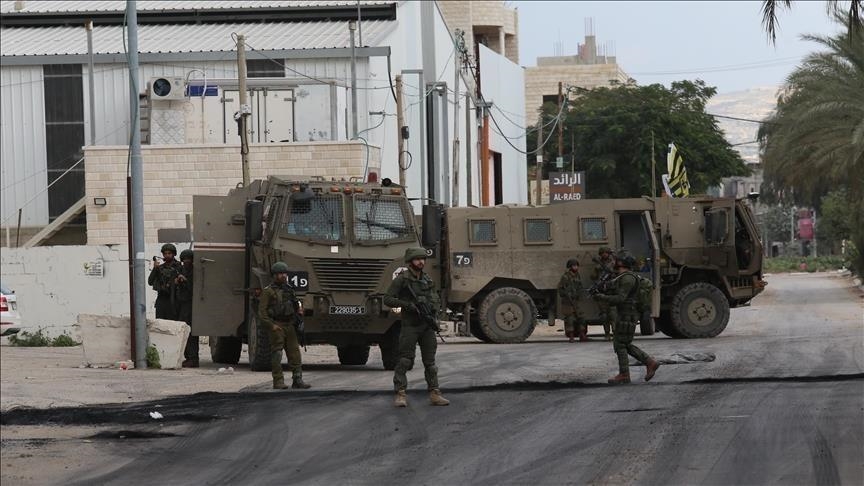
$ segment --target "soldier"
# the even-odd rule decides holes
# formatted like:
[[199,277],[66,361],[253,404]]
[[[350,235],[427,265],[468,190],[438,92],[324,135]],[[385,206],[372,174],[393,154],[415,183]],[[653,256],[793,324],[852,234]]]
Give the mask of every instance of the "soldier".
[[177,253],[176,248],[173,244],[168,243],[161,246],[161,252],[164,260],[161,264],[155,256],[153,267],[148,277],[148,283],[157,293],[157,297],[155,303],[155,313],[157,319],[178,320],[177,314],[176,291],[176,279],[182,272],[182,265],[174,258]]
[[[192,319],[193,267],[194,254],[192,250],[187,249],[180,252],[180,260],[182,263],[182,271],[176,278],[176,283],[177,319],[185,322],[191,329]],[[184,360],[182,364],[183,368],[199,368],[199,340],[198,336],[191,335],[191,330],[184,351]]]
[[302,311],[302,307],[288,281],[289,267],[282,261],[273,264],[270,271],[273,276],[273,282],[263,290],[260,296],[258,312],[260,323],[270,330],[271,358],[273,385],[273,389],[285,389],[290,388],[285,384],[281,362],[283,348],[287,356],[289,367],[292,372],[292,389],[307,389],[311,387],[302,380],[301,357],[297,331],[294,326],[300,324],[296,316]]
[[384,298],[384,304],[392,308],[400,307],[402,317],[398,348],[399,352],[399,360],[395,368],[394,383],[396,394],[394,405],[398,407],[407,407],[407,399],[406,390],[408,385],[406,373],[413,367],[417,344],[419,344],[431,406],[445,406],[450,403],[442,396],[439,388],[435,356],[437,347],[436,332],[420,315],[417,304],[426,304],[435,314],[440,308],[440,298],[431,279],[423,270],[426,260],[426,250],[422,248],[408,248],[405,253],[404,262],[410,266],[394,278]]
[[[593,282],[602,289],[603,285],[615,276],[615,260],[612,255],[612,250],[608,247],[601,247],[598,251],[599,258],[592,259],[595,264],[591,277]],[[612,324],[615,319],[614,313],[615,311],[607,302],[597,302],[603,324],[604,336],[607,341],[611,340]]]
[[618,358],[619,366],[619,374],[609,379],[608,384],[630,384],[629,363],[628,354],[646,365],[645,381],[651,380],[659,366],[658,362],[632,343],[637,322],[639,318],[635,305],[635,294],[638,284],[638,278],[632,273],[632,269],[636,262],[634,258],[630,255],[619,258],[616,262],[616,269],[618,276],[613,280],[607,293],[595,295],[595,299],[608,303],[617,308],[613,341],[613,348]]
[[566,264],[567,269],[561,277],[558,284],[558,292],[562,302],[562,308],[565,325],[565,335],[569,338],[569,342],[574,342],[577,332],[581,343],[589,341],[587,334],[587,326],[578,305],[578,301],[584,291],[583,285],[579,273],[579,262],[575,259],[569,259]]

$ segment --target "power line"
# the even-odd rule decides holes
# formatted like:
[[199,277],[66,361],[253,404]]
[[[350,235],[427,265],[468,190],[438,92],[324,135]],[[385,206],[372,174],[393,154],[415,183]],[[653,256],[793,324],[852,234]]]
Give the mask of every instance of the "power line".
[[695,74],[709,72],[715,72],[734,71],[752,69],[756,69],[766,67],[772,67],[797,63],[802,58],[799,56],[780,58],[772,60],[758,61],[736,64],[710,67],[659,71],[634,72],[630,75],[661,75],[684,74]]

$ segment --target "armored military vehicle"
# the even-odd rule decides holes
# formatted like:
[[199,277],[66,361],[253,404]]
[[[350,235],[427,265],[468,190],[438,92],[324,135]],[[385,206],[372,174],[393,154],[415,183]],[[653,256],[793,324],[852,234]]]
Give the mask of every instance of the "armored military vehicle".
[[[762,290],[762,248],[751,210],[743,200],[705,197],[675,198],[645,198],[637,199],[589,199],[546,206],[516,206],[440,208],[427,207],[424,222],[424,245],[440,248],[443,281],[448,308],[461,313],[464,326],[475,336],[485,341],[504,343],[523,342],[532,332],[539,316],[553,321],[559,305],[556,286],[569,258],[578,258],[585,289],[591,287],[590,275],[599,247],[624,248],[641,263],[637,270],[654,282],[651,319],[644,315],[639,328],[644,336],[654,333],[654,326],[671,337],[716,337],[728,325],[730,308],[745,305]],[[590,324],[602,324],[598,307],[587,295],[580,301]]]
[[270,177],[233,190],[226,196],[193,196],[193,226],[196,258],[194,285],[193,334],[210,336],[211,353],[215,362],[238,363],[243,341],[248,343],[249,361],[253,370],[270,370],[269,330],[259,325],[256,313],[258,294],[273,280],[268,270],[275,261],[284,261],[291,269],[289,281],[303,302],[307,344],[327,343],[337,346],[340,363],[347,365],[366,365],[372,343],[380,346],[385,369],[394,369],[397,358],[398,315],[382,304],[382,298],[398,268],[404,265],[402,259],[406,248],[418,246],[418,234],[412,210],[402,188],[388,182],[300,181],[294,177]]

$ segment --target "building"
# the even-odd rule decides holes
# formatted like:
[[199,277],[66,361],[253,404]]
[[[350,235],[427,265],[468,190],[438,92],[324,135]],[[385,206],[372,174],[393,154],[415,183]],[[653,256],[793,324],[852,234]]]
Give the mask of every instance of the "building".
[[[252,113],[249,133],[252,152],[271,159],[280,157],[262,145],[302,145],[308,148],[284,149],[293,153],[325,152],[337,144],[345,144],[332,159],[293,159],[293,163],[332,177],[363,176],[376,164],[382,177],[400,180],[398,139],[403,132],[397,125],[394,78],[402,76],[404,122],[408,136],[402,156],[408,195],[420,201],[432,199],[448,205],[481,204],[481,194],[492,193],[489,203],[526,203],[527,181],[504,177],[506,171],[524,171],[519,140],[507,145],[486,136],[490,158],[481,163],[474,75],[461,67],[462,54],[436,2],[384,1],[195,1],[173,2],[140,0],[138,4],[139,100],[145,156],[158,153],[161,161],[195,167],[188,185],[172,194],[150,194],[145,184],[145,198],[169,195],[177,200],[169,207],[144,213],[149,227],[172,226],[191,210],[191,194],[202,188],[206,193],[227,192],[240,165],[239,150],[224,149],[240,142],[233,116],[239,107],[235,34],[245,35],[249,96]],[[122,198],[126,184],[115,169],[129,140],[130,90],[123,40],[125,1],[4,1],[0,2],[0,62],[3,192],[0,201],[0,228],[15,230],[19,208],[22,226],[34,233],[52,224],[53,240],[43,237],[41,242],[113,243],[126,225],[117,212],[107,216],[104,198]],[[497,75],[511,76],[506,85],[522,85],[521,67],[489,49],[480,56]],[[184,159],[189,152],[213,152],[220,177],[204,177],[209,159]],[[525,101],[511,93],[506,100],[500,96],[501,109],[520,111]],[[85,231],[112,221],[109,239],[87,237]],[[363,172],[344,174],[333,163],[355,167],[354,156],[363,157]],[[90,77],[87,24],[91,22],[93,73]],[[456,154],[453,150],[456,135],[462,141]],[[84,154],[101,158],[89,165]],[[357,21],[353,47],[351,21]],[[484,67],[472,73],[482,78]],[[357,152],[357,142],[369,146]],[[352,77],[352,50],[356,60]]]
[[474,0],[472,1],[443,1],[438,3],[447,25],[452,30],[459,29],[467,34],[465,38],[467,51],[476,58],[480,57],[476,47],[481,44],[515,63],[519,64],[518,17],[517,9],[509,8],[503,0]]
[[558,103],[558,83],[562,82],[566,85],[571,85],[587,89],[619,83],[626,83],[630,78],[619,66],[615,55],[606,55],[606,49],[598,46],[590,21],[586,26],[587,33],[584,44],[579,44],[577,55],[542,57],[537,58],[536,66],[525,68],[525,111],[529,119],[535,119],[541,106],[547,102]]

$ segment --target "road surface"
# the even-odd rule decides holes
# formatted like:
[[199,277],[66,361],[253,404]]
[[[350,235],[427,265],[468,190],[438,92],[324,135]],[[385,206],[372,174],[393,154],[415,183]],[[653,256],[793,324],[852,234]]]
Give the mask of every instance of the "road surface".
[[[266,381],[234,394],[201,394],[143,403],[46,410],[13,410],[3,413],[3,482],[22,484],[447,484],[864,484],[864,327],[861,296],[849,279],[822,274],[772,276],[767,291],[748,308],[733,310],[730,325],[720,337],[704,340],[675,340],[663,337],[636,338],[641,348],[667,362],[650,383],[643,383],[644,367],[633,367],[633,385],[613,387],[604,382],[616,369],[610,343],[569,344],[556,337],[539,338],[521,345],[446,344],[439,348],[442,388],[452,403],[450,407],[430,408],[422,391],[422,370],[414,368],[408,409],[392,409],[391,373],[378,371],[378,363],[351,370],[317,364],[305,374],[316,388],[307,392],[271,392]],[[164,419],[150,419],[150,411],[160,411]]]

